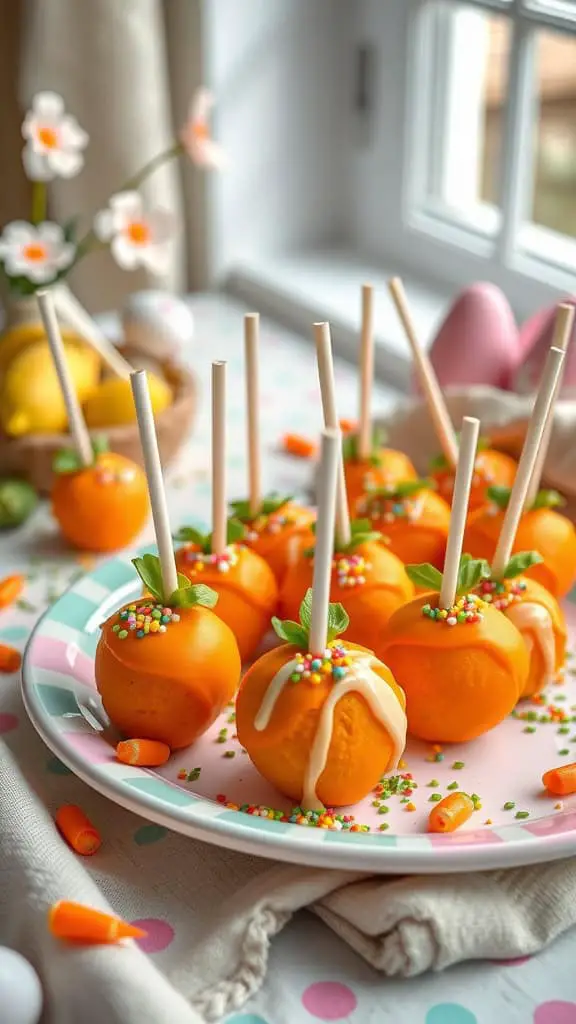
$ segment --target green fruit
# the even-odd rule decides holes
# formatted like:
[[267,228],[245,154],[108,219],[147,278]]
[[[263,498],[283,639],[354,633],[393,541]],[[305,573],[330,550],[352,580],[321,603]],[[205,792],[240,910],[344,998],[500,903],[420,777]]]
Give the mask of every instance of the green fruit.
[[18,526],[25,522],[35,509],[38,503],[38,496],[34,488],[28,482],[15,478],[0,479],[0,530]]

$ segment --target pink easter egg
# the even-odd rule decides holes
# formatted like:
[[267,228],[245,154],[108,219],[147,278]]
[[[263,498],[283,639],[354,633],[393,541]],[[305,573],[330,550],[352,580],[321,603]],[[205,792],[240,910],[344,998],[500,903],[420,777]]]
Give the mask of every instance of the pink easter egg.
[[431,360],[441,386],[485,384],[505,389],[509,388],[511,376],[519,361],[518,329],[511,309],[503,293],[492,283],[476,283],[463,290],[457,297],[435,337],[430,350]]
[[[512,389],[521,394],[531,393],[536,388],[542,372],[547,353],[552,343],[556,310],[556,306],[552,305],[539,311],[527,320],[520,329],[519,334],[521,361],[512,379]],[[563,374],[562,397],[573,397],[576,389],[576,347],[574,343],[576,336],[576,321],[569,344]],[[561,300],[576,306],[576,297],[572,296]]]

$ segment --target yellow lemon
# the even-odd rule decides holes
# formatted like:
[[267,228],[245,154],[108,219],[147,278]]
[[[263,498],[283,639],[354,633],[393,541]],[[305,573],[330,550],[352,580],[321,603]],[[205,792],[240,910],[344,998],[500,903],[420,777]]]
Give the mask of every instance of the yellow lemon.
[[[130,424],[136,422],[136,415],[130,381],[115,377],[109,377],[103,381],[84,403],[84,413],[87,424],[90,428],[97,428]],[[172,402],[172,393],[168,384],[157,375],[148,373],[148,381],[152,406],[155,417],[161,414]]]
[[[0,376],[4,373],[13,359],[24,349],[37,342],[46,339],[45,331],[40,319],[16,324],[0,334]],[[62,337],[65,343],[75,344],[84,350],[88,347],[81,337],[65,326],[61,326]]]

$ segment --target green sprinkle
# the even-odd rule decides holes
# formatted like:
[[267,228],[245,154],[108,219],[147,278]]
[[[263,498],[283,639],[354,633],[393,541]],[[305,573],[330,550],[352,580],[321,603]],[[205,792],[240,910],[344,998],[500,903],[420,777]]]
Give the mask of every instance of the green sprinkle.
[[128,635],[128,631],[126,630],[120,630],[117,635],[118,635],[118,638],[122,640],[126,639]]
[[530,711],[525,714],[525,719],[528,721],[537,721],[538,719],[538,713],[534,711]]
[[481,806],[481,799],[478,794],[473,793],[469,795],[474,805],[474,809],[476,810],[480,808]]
[[27,612],[36,612],[37,610],[36,606],[29,601],[24,598],[21,598],[16,601],[16,607],[20,610]]
[[433,779],[428,783],[427,784],[428,787],[435,788],[439,786],[440,784],[438,780],[437,779]]
[[383,815],[389,813],[389,808],[387,805],[381,804],[378,809],[378,813],[379,815]]
[[440,753],[436,753],[434,759],[434,761],[438,763],[443,761],[444,759],[444,754]]
[[380,802],[379,800],[375,800],[371,802],[371,806],[377,808],[380,806]]
[[517,819],[525,819],[529,817],[529,812],[527,811],[517,811],[515,815],[516,820]]
[[569,733],[571,729],[567,726],[561,726],[556,732],[560,735],[565,735]]
[[384,822],[379,825],[378,828],[379,831],[386,831],[390,827],[388,823]]
[[220,735],[216,738],[216,742],[222,744],[226,742],[228,738],[224,735]]
[[442,799],[442,795],[438,793],[432,793],[429,798],[429,802],[437,802],[441,800]]
[[200,776],[201,772],[201,768],[197,767],[189,772],[187,777],[187,781],[196,781]]
[[557,693],[559,694],[555,694],[555,700],[558,702],[563,702],[567,699],[566,695],[562,693]]
[[235,712],[231,712],[233,713],[230,713],[226,721],[230,724],[235,722],[236,718],[236,716]]
[[400,802],[404,804],[410,802],[410,798],[406,797],[402,797]]
[[235,751],[231,750],[229,750],[225,752],[224,753],[223,757],[228,758],[234,758],[235,756]]
[[569,749],[564,748],[564,749],[559,750],[558,753],[561,756],[565,756],[569,754],[570,753]]
[[449,790],[456,790],[459,788],[459,784],[455,781],[451,783],[446,787]]
[[452,768],[457,770],[458,769],[463,769],[465,766],[465,762],[461,761],[456,761],[452,763]]
[[526,726],[523,730],[524,733],[532,734],[536,732],[536,727],[534,726]]
[[514,801],[507,801],[503,806],[504,811],[505,810],[510,810],[514,809],[516,805]]
[[219,735],[222,736],[226,736],[228,731],[227,728],[223,728],[219,731]]

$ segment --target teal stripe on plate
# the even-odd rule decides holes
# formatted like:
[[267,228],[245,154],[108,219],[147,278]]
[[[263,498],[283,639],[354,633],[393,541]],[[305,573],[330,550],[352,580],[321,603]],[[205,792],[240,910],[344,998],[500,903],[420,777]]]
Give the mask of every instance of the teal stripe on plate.
[[392,848],[397,846],[397,838],[380,833],[369,833],[344,831],[336,831],[326,830],[326,842],[352,843],[375,846],[386,848]]
[[136,576],[133,566],[119,559],[112,559],[100,565],[89,574],[89,578],[112,591],[132,581]]
[[165,803],[169,803],[176,806],[188,806],[193,803],[199,798],[177,787],[172,786],[159,778],[151,777],[132,779],[123,779],[122,781],[131,788],[157,798]]
[[53,606],[50,612],[51,619],[77,629],[82,630],[98,605],[97,604],[80,595],[70,591],[62,596]]
[[242,812],[229,810],[224,812],[218,816],[218,820],[226,820],[238,825],[261,831],[272,832],[276,834],[282,834],[287,832],[294,826],[289,823],[259,817],[255,815],[250,815]]
[[53,717],[61,717],[67,714],[73,714],[80,715],[80,713],[74,693],[66,688],[47,684],[36,684],[35,689],[40,702],[47,714]]
[[94,658],[98,642],[101,634],[99,629],[92,633],[79,633],[77,642],[80,649],[88,656]]
[[0,629],[0,640],[10,643],[11,642],[16,643],[29,637],[30,633],[30,628],[23,626],[9,626]]

